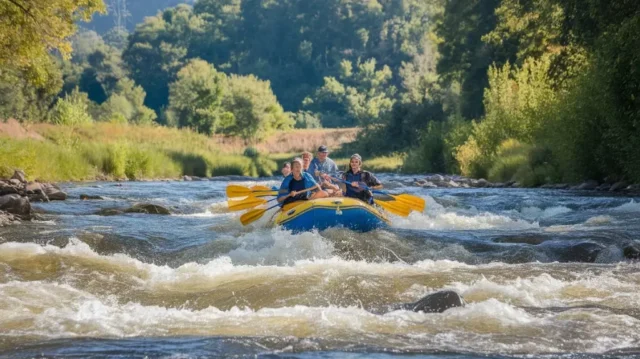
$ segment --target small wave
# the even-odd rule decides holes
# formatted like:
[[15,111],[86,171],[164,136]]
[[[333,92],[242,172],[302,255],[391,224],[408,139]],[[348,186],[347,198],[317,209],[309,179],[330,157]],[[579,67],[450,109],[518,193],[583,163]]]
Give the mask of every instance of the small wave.
[[543,209],[536,207],[525,207],[520,210],[520,212],[526,219],[533,220],[545,219],[553,217],[559,215],[572,212],[572,210],[564,206],[556,206]]
[[424,214],[413,212],[409,217],[394,219],[394,223],[397,227],[412,229],[449,230],[479,230],[496,229],[503,230],[540,228],[538,222],[530,222],[520,219],[515,219],[505,216],[486,212],[466,215],[454,212],[449,212],[430,214]]
[[[582,311],[536,315],[494,298],[469,304],[465,307],[451,309],[441,314],[429,314],[400,310],[381,315],[375,315],[359,307],[289,305],[276,308],[253,309],[249,307],[233,307],[227,310],[210,307],[197,310],[186,308],[169,308],[157,305],[144,305],[134,302],[120,303],[114,296],[98,296],[65,284],[37,282],[12,282],[0,284],[0,326],[7,337],[33,336],[42,338],[172,336],[244,336],[251,337],[274,336],[346,341],[366,345],[386,346],[401,350],[459,350],[489,353],[514,353],[603,352],[616,348],[627,347],[640,339],[640,321],[635,318],[609,314],[605,312]],[[547,338],[557,338],[562,340],[561,346],[554,341]]]
[[629,201],[631,202],[626,203],[614,208],[612,208],[612,211],[619,212],[640,212],[640,203],[636,202],[633,200]]

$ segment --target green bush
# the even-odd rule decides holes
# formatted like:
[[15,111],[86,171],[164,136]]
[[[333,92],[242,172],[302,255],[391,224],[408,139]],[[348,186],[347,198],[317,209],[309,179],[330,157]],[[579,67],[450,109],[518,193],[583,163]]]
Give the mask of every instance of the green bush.
[[257,158],[260,154],[258,150],[254,147],[246,147],[243,153],[244,156],[254,159]]
[[79,92],[77,88],[63,98],[59,98],[54,107],[51,114],[52,122],[56,124],[74,126],[88,124],[94,121],[89,114],[89,105],[90,101],[86,93]]

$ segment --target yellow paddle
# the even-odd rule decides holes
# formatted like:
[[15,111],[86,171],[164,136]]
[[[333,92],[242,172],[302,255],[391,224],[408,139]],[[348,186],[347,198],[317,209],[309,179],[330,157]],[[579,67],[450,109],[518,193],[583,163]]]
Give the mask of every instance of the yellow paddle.
[[[280,204],[276,204],[266,209],[254,209],[247,212],[243,214],[240,218],[242,225],[246,225],[257,220],[263,216],[265,212],[276,207],[280,206]],[[317,185],[310,188],[302,190],[303,191],[298,191],[298,193],[305,192],[309,191],[317,187]]]
[[231,200],[228,201],[228,209],[231,211],[238,211],[251,208],[256,207],[263,204],[266,204],[268,201],[264,199],[253,197],[247,197],[247,198],[240,200],[235,201]]
[[411,209],[408,205],[398,201],[380,201],[376,200],[374,203],[389,212],[395,214],[399,216],[406,217],[410,215]]
[[265,186],[256,186],[249,188],[244,186],[236,185],[228,185],[226,189],[226,193],[228,198],[246,197],[250,196],[257,197],[272,196],[277,195],[278,191],[274,191],[269,188]]
[[414,195],[404,194],[395,195],[387,193],[384,193],[392,197],[398,201],[407,205],[412,210],[420,212],[424,211],[426,204],[425,200],[422,198]]

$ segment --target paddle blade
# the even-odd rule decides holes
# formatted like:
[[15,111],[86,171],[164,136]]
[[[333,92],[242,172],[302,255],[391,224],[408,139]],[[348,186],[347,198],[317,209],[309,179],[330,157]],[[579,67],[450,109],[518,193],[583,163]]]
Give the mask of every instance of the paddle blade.
[[252,193],[251,189],[243,186],[235,185],[228,185],[226,189],[226,193],[228,197],[232,198],[235,197],[244,197],[248,196]]
[[410,214],[411,208],[405,204],[398,201],[375,201],[375,203],[387,211],[394,214],[399,216],[406,217]]
[[249,188],[253,191],[272,191],[272,189],[271,188],[266,186],[257,185]]
[[254,186],[259,188],[254,190],[254,189],[238,185],[227,185],[226,191],[227,197],[232,198],[253,196],[256,197],[272,196],[277,195],[277,191],[273,191],[269,188],[264,186]]
[[279,192],[275,191],[269,191],[267,192],[253,192],[251,195],[251,196],[256,197],[277,196]]
[[249,197],[243,200],[235,201],[228,201],[228,209],[231,211],[238,211],[253,208],[263,204],[267,203],[267,200],[262,199],[253,197]]
[[405,204],[410,207],[410,209],[415,211],[422,212],[424,211],[426,204],[425,200],[422,198],[417,196],[406,194],[392,195],[398,201]]
[[257,220],[262,217],[267,210],[268,209],[253,209],[244,214],[240,217],[240,220],[243,226],[253,222]]

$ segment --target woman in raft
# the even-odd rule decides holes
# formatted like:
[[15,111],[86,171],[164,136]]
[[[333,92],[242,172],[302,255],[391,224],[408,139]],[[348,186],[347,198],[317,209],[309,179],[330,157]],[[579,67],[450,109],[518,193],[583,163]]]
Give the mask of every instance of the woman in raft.
[[302,200],[307,200],[327,197],[328,196],[327,192],[323,191],[318,183],[314,180],[312,174],[302,171],[303,165],[303,161],[299,158],[295,158],[292,162],[292,172],[282,182],[278,195],[278,202],[284,204]]
[[[347,183],[345,196],[359,199],[370,204],[373,204],[373,196],[370,190],[373,189],[382,189],[383,187],[380,181],[371,173],[361,169],[362,163],[362,158],[358,153],[351,156],[348,170],[342,174],[342,179]],[[362,188],[361,183],[367,186],[369,190]]]

